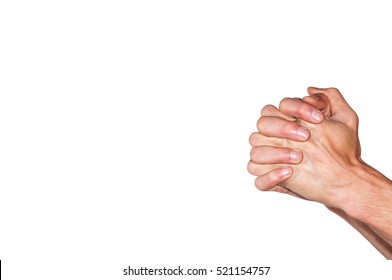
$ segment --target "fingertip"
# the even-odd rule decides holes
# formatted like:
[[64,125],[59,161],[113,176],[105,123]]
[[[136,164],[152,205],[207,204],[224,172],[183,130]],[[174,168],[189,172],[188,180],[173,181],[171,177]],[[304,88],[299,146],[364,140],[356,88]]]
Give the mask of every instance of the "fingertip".
[[288,179],[292,175],[293,171],[292,167],[288,166],[284,167],[282,167],[279,172],[280,178],[283,181]]
[[317,93],[321,91],[321,89],[316,87],[311,86],[310,85],[307,89],[308,94],[311,95]]
[[270,190],[277,185],[285,181],[291,177],[293,173],[293,169],[289,166],[285,166],[274,170],[262,176],[257,177],[255,180],[255,185],[259,190],[264,191],[268,191]]
[[257,145],[258,141],[257,140],[260,136],[261,135],[257,132],[253,132],[250,136],[248,141],[250,145],[251,146],[253,147]]
[[303,100],[304,101],[314,106],[314,108],[318,110],[318,112],[311,112],[314,114],[314,118],[312,118],[315,122],[313,123],[318,123],[322,122],[325,118],[325,116],[330,116],[331,112],[331,108],[329,98],[322,92],[318,92],[308,96],[304,97]]
[[311,118],[316,124],[321,123],[324,119],[324,113],[323,115],[320,111],[316,110],[313,110],[312,114],[311,112]]
[[324,103],[317,99],[319,96],[315,98],[309,96],[303,99],[291,98],[284,98],[280,103],[279,110],[283,113],[295,117],[296,119],[300,119],[310,123],[317,124],[323,121],[325,116],[320,112],[319,107],[323,106],[325,107]]
[[315,94],[313,95],[311,95],[303,97],[302,100],[310,104],[315,105],[320,99],[319,95]]
[[318,109],[327,107],[322,103],[322,102],[319,95],[315,94],[316,95],[307,96],[302,99],[304,101],[314,106],[316,108],[311,109],[309,116],[309,117],[307,120],[312,123],[317,124],[321,123],[324,119],[324,114]]
[[262,116],[275,116],[277,115],[279,110],[273,105],[269,104],[266,105],[261,109],[260,114]]
[[310,131],[306,128],[302,126],[300,126],[297,130],[297,136],[299,141],[307,141],[310,137]]
[[291,162],[295,164],[299,164],[302,160],[303,159],[303,155],[301,151],[299,150],[292,150],[289,155]]

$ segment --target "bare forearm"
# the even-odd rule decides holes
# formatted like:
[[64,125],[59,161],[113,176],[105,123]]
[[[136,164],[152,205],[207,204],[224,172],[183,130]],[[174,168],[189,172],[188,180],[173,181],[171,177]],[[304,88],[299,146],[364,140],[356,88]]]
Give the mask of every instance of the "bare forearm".
[[342,218],[354,228],[365,238],[387,259],[390,260],[392,259],[392,246],[388,243],[373,230],[367,225],[349,216],[342,210],[328,207],[331,211],[335,213]]
[[351,186],[352,190],[352,197],[346,197],[347,201],[342,208],[343,210],[356,220],[366,225],[392,247],[392,181],[373,168],[365,164],[364,164],[356,174],[358,179],[355,186]]

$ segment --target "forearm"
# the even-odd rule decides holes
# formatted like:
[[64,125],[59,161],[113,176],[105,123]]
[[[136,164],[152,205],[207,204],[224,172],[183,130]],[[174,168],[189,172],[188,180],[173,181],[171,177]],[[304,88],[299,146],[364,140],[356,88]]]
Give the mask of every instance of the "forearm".
[[370,229],[374,231],[388,243],[392,246],[392,181],[373,168],[363,163],[360,168],[357,169],[354,176],[356,176],[355,183],[353,186],[349,186],[349,193],[346,198],[346,202],[342,204],[342,209],[351,217],[367,225]]
[[387,259],[390,260],[392,259],[392,246],[388,243],[373,230],[367,225],[349,216],[342,210],[328,207],[330,210],[342,218],[354,228],[365,238]]

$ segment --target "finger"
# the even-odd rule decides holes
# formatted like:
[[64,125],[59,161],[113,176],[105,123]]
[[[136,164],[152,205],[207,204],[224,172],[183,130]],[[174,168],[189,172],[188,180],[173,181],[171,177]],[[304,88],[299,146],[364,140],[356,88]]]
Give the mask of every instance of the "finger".
[[283,114],[294,117],[298,119],[304,120],[304,121],[316,124],[321,123],[324,119],[324,114],[319,111],[315,106],[298,98],[285,98],[280,102],[279,109]]
[[358,117],[354,110],[351,108],[338,89],[334,88],[324,88],[309,87],[308,90],[309,95],[315,95],[313,94],[323,93],[328,98],[330,106],[331,116],[338,120],[346,123],[346,124],[354,129],[357,129],[358,123]]
[[283,119],[276,117],[261,117],[258,121],[257,126],[259,133],[262,135],[270,137],[284,138],[300,142],[307,141],[310,136],[310,133],[308,129],[295,122]]
[[341,110],[346,110],[348,106],[352,111],[352,109],[351,108],[338,89],[334,88],[323,88],[309,87],[308,90],[308,94],[311,95],[320,94],[320,93],[325,95],[328,99],[331,107],[331,111],[333,115]]
[[249,142],[252,147],[261,146],[265,145],[268,146],[275,146],[279,147],[284,146],[284,142],[275,137],[270,137],[262,135],[258,132],[253,132],[255,133],[252,133],[249,139]]
[[327,96],[325,94],[321,93],[317,93],[307,96],[305,96],[302,100],[312,105],[326,116],[331,116],[331,110],[329,100]]
[[302,152],[298,150],[295,150],[287,148],[283,148],[268,146],[257,146],[252,148],[250,153],[250,157],[251,161],[257,164],[297,164],[301,162],[303,158]]
[[294,121],[295,121],[295,118],[286,115],[281,112],[274,106],[269,104],[269,105],[264,106],[261,111],[261,116],[279,117],[287,120]]
[[[250,160],[248,163],[247,169],[250,174],[254,176],[262,176],[274,170],[279,169],[288,165],[278,164],[257,164],[253,162]],[[282,184],[280,185],[284,186],[286,185]]]
[[266,143],[266,137],[262,135],[258,132],[253,132],[250,137],[249,140],[249,144],[253,147],[263,145]]
[[263,175],[256,178],[255,182],[255,186],[259,189],[263,191],[267,191],[272,189],[275,186],[288,179],[292,175],[293,171],[291,167],[280,167],[282,168],[275,169]]
[[257,176],[261,176],[268,173],[273,170],[281,166],[263,165],[257,164],[251,161],[249,161],[247,167],[247,171],[252,175]]

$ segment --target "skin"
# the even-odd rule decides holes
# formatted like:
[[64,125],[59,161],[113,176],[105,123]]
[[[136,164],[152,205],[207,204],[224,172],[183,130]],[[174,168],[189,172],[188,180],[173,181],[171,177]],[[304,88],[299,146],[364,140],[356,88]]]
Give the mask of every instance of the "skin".
[[335,88],[321,89],[308,87],[309,96],[302,99],[294,98],[286,98],[281,101],[279,109],[271,105],[267,105],[262,109],[260,118],[257,123],[258,132],[253,133],[250,138],[250,143],[252,147],[248,169],[250,173],[256,176],[255,184],[257,188],[263,191],[275,191],[322,203],[329,209],[343,218],[356,229],[366,238],[388,259],[392,259],[392,181],[364,162],[361,158],[361,151],[358,135],[358,116],[348,104],[339,91]]

